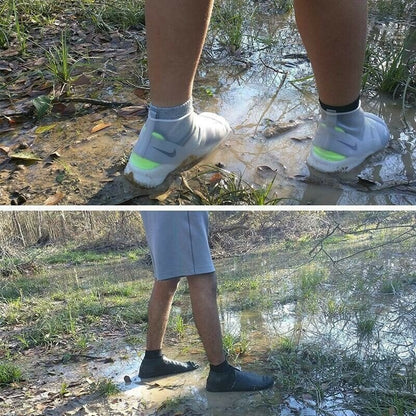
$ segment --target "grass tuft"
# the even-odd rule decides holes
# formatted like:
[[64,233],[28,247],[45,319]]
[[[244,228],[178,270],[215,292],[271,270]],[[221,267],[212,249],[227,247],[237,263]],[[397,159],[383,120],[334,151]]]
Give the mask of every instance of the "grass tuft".
[[9,384],[23,380],[22,379],[22,371],[20,368],[13,364],[5,362],[0,362],[0,385],[4,385]]

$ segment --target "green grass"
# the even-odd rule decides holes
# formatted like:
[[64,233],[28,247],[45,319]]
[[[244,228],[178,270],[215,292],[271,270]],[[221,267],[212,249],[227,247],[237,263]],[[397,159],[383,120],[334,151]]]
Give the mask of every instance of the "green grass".
[[[104,2],[99,9],[90,14],[90,17],[94,25],[101,30],[107,31],[117,29],[127,30],[133,27],[139,27],[145,23],[144,12],[144,0],[116,0],[111,2]],[[88,6],[85,11],[92,11]]]
[[120,388],[111,380],[107,379],[103,379],[96,382],[91,385],[91,392],[106,397],[118,394],[120,392]]
[[213,13],[211,27],[216,32],[218,41],[232,52],[236,51],[242,47],[244,28],[247,18],[247,8],[246,1],[242,0],[222,0],[222,1],[215,3]]
[[400,19],[404,18],[407,8],[411,5],[412,1],[397,0],[393,1],[389,0],[369,0],[369,6],[370,14],[380,19]]
[[231,360],[237,360],[241,356],[247,353],[249,348],[249,341],[247,337],[244,333],[238,334],[240,335],[235,335],[229,332],[225,332],[223,335],[223,347],[226,354]]
[[180,315],[178,315],[174,320],[174,330],[179,338],[183,338],[185,334],[186,325],[185,324],[182,316]]
[[69,248],[58,253],[52,254],[44,258],[44,262],[47,264],[55,264],[70,263],[74,265],[89,263],[102,263],[107,261],[111,259],[118,259],[123,256],[120,252],[106,253],[101,253],[94,250],[83,250],[75,248],[73,249]]
[[295,289],[300,297],[307,298],[314,294],[318,288],[321,283],[325,282],[329,275],[329,271],[321,266],[312,263],[307,265],[300,268],[295,279],[297,285],[297,289]]
[[357,322],[356,326],[357,328],[357,333],[360,339],[370,338],[372,336],[377,324],[377,319],[375,316],[371,316],[367,314],[363,316],[359,316]]
[[21,369],[17,366],[14,364],[0,361],[0,386],[10,384],[16,382],[21,381],[23,377],[23,373]]
[[56,81],[62,84],[66,85],[71,83],[72,77],[72,73],[76,66],[76,62],[74,63],[70,55],[69,48],[66,31],[61,31],[61,42],[59,46],[55,46],[47,52],[46,57],[47,55],[48,63],[47,68],[53,75]]
[[374,50],[370,48],[367,51],[367,55],[364,73],[363,84],[365,89],[367,83],[370,84],[370,87],[375,90],[386,94],[395,95],[400,87],[402,90],[409,75],[409,71],[407,65],[407,59],[403,48],[390,50],[386,55],[380,54],[380,50]]

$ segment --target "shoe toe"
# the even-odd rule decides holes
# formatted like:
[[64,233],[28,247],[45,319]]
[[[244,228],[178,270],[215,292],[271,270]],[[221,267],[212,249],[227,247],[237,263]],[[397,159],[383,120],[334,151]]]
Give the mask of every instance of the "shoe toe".
[[266,389],[270,387],[274,384],[274,380],[271,377],[263,375],[259,375],[252,373],[240,371],[235,371],[235,381],[233,387],[233,391],[253,391]]
[[229,124],[223,117],[218,115],[214,113],[206,112],[204,112],[200,114],[199,115],[200,120],[204,122],[210,126],[222,130],[222,134],[229,134],[227,133],[231,131],[231,128]]

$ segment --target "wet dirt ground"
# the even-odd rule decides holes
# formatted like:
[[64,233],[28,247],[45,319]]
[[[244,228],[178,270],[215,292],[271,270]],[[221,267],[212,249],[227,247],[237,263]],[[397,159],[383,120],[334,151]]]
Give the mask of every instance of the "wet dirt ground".
[[[276,40],[273,47],[265,50],[251,46],[248,53],[243,51],[222,57],[224,50],[214,43],[207,44],[197,77],[194,90],[195,106],[198,111],[214,111],[226,117],[232,126],[233,132],[221,146],[197,167],[182,176],[188,181],[207,165],[221,164],[224,169],[242,175],[243,179],[256,187],[264,186],[274,180],[273,195],[282,198],[284,204],[343,205],[409,205],[415,203],[416,158],[415,154],[416,114],[414,105],[403,107],[402,100],[366,93],[362,100],[364,109],[382,116],[390,127],[391,139],[388,147],[348,174],[329,176],[310,171],[305,162],[309,151],[318,115],[317,94],[311,77],[311,68],[292,19],[277,16],[262,21],[260,29]],[[71,116],[48,117],[39,121],[4,125],[1,132],[0,165],[0,203],[4,205],[99,205],[179,203],[174,191],[184,186],[179,175],[160,189],[150,191],[133,185],[123,177],[123,169],[142,124],[146,111],[146,93],[138,99],[135,88],[127,88],[115,82],[101,86],[104,99],[131,103],[127,108],[112,109],[97,107],[92,112],[89,103],[80,107],[85,113]],[[133,43],[114,38],[101,51],[108,47],[111,52],[105,59],[105,70],[126,78],[135,71]],[[93,94],[94,86],[83,74],[78,74],[81,78],[74,90],[78,95]],[[15,112],[19,107],[18,103],[5,110],[5,115]],[[373,32],[382,31],[376,24]]]
[[[0,407],[3,415],[84,415],[88,414],[101,415],[218,415],[226,413],[232,415],[240,414],[250,407],[250,414],[259,415],[265,414],[270,403],[280,401],[279,392],[274,389],[264,392],[242,393],[210,393],[205,390],[205,384],[208,371],[203,354],[199,350],[187,352],[187,357],[201,364],[201,368],[185,374],[155,379],[141,380],[137,375],[141,357],[136,350],[129,348],[113,334],[101,345],[96,353],[92,350],[87,354],[74,357],[74,361],[62,364],[62,355],[54,355],[49,351],[36,351],[37,368],[29,377],[36,381],[22,390],[3,388],[0,399]],[[108,397],[95,393],[90,393],[93,388],[93,383],[98,379],[111,380],[119,389],[119,393]],[[176,348],[166,348],[166,354],[175,359],[185,359]],[[60,394],[63,381],[67,384],[66,394]],[[27,361],[36,357],[26,357]]]

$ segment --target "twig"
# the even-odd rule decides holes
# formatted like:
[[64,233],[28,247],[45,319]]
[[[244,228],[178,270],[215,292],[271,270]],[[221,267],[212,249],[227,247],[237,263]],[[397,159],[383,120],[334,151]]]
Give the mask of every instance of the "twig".
[[[288,72],[283,72],[283,76],[277,89],[275,93],[271,99],[269,103],[261,115],[259,120],[255,128],[254,133],[255,134],[256,134],[259,126],[264,116],[268,111],[275,100],[287,78],[288,74]],[[267,68],[272,70],[278,73],[282,73],[274,68],[271,67],[267,65],[261,60],[261,61],[266,67]]]
[[361,392],[365,393],[376,394],[382,394],[390,396],[394,396],[402,398],[414,400],[416,401],[416,394],[411,392],[405,391],[392,390],[373,387],[369,387],[359,386],[358,390]]

